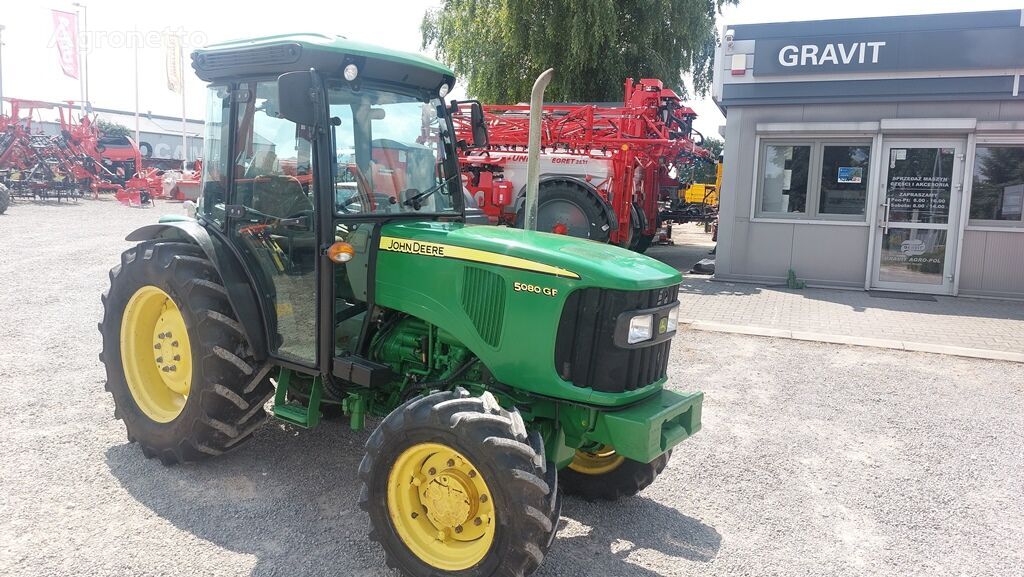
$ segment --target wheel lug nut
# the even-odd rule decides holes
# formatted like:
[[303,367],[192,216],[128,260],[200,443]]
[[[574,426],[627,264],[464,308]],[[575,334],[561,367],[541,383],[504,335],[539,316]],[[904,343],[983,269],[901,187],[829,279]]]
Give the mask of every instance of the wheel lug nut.
[[432,467],[428,470],[428,475],[430,475],[432,476],[436,474],[436,469]]
[[170,331],[169,330],[166,334],[167,339],[172,337],[172,335]]
[[475,518],[473,522],[475,526],[479,526],[482,524],[482,520],[478,517],[476,518]]
[[162,332],[158,334],[158,338],[161,339],[162,339],[166,338],[165,333]]
[[447,462],[447,466],[449,467],[453,467],[455,466],[455,462],[453,459],[449,459]]
[[471,478],[475,478],[477,474],[475,470],[471,470],[470,472],[469,470],[468,476]]
[[171,365],[169,368],[169,369],[171,372],[175,372],[176,370],[176,365]]
[[180,355],[174,355],[173,358],[174,361],[180,361],[181,359]]
[[459,525],[455,527],[455,532],[457,533],[461,533],[463,532],[463,528],[462,525]]
[[171,344],[173,348],[174,346],[176,349],[179,345],[178,341],[173,341]]
[[412,512],[411,515],[412,518],[414,519],[418,518],[419,514],[416,512]]
[[485,494],[480,496],[480,502],[483,503],[487,502],[488,500],[488,496]]
[[160,343],[156,343],[155,345],[154,343],[154,349],[159,349],[161,348],[161,344]]
[[160,356],[155,359],[158,364],[162,364],[163,362],[163,360],[162,356]]

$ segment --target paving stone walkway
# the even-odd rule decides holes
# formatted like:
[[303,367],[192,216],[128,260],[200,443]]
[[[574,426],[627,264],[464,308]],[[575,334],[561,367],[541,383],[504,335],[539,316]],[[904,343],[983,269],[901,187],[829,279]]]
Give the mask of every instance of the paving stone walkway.
[[791,290],[783,286],[766,286],[714,281],[707,278],[687,275],[681,288],[681,321],[695,329],[719,331],[919,351],[1024,362],[1024,302],[968,298],[936,297],[934,301],[910,300],[873,296],[863,291],[816,289]]

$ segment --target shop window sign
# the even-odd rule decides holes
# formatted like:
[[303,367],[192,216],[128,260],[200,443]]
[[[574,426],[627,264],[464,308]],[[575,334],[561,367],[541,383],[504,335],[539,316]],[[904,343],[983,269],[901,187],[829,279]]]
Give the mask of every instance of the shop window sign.
[[949,215],[949,205],[952,188],[952,174],[954,162],[954,150],[950,148],[913,148],[909,149],[892,149],[890,153],[890,163],[887,186],[887,199],[889,203],[889,220],[893,222],[936,223],[947,223]]

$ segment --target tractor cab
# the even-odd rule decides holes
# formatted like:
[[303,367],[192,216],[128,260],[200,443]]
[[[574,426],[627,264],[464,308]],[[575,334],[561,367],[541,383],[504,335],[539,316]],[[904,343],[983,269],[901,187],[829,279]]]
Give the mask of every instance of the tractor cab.
[[[263,302],[267,353],[307,369],[326,370],[335,358],[357,353],[369,294],[371,240],[382,222],[394,220],[459,220],[463,212],[461,186],[443,97],[455,78],[436,63],[428,67],[410,55],[366,54],[366,47],[342,39],[309,35],[213,46],[194,53],[195,72],[209,82],[206,151],[198,219],[239,256],[266,298]],[[241,53],[260,63],[239,65]]]

